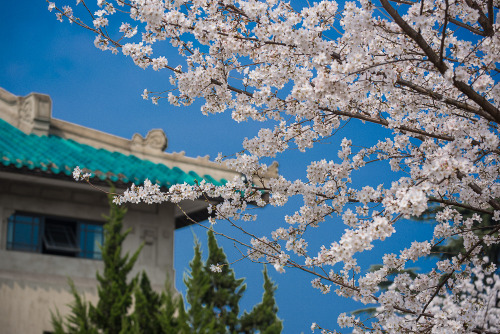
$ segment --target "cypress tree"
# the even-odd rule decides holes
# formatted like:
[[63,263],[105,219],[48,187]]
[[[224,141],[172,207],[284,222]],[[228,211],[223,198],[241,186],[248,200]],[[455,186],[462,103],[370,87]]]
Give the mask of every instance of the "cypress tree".
[[130,319],[128,312],[132,304],[132,295],[137,281],[137,277],[133,278],[130,282],[127,282],[127,277],[134,265],[142,248],[141,246],[131,257],[128,253],[122,256],[122,245],[125,238],[130,233],[130,229],[122,233],[123,222],[122,222],[127,211],[126,208],[118,206],[112,202],[112,195],[109,200],[110,207],[109,216],[105,216],[107,222],[104,226],[104,244],[102,248],[102,256],[104,264],[104,271],[102,275],[97,271],[96,276],[99,283],[98,288],[98,294],[99,300],[96,306],[90,305],[89,312],[92,322],[105,334],[117,334],[121,333],[123,328]]
[[281,333],[283,326],[282,321],[277,316],[278,308],[274,297],[274,293],[277,288],[271,280],[268,275],[266,266],[263,271],[264,282],[263,286],[264,290],[262,301],[254,307],[250,313],[245,312],[241,319],[241,332],[247,334],[258,332],[262,334],[277,334]]
[[[226,255],[215,239],[213,231],[209,230],[207,234],[209,255],[207,260],[203,263],[199,241],[195,241],[195,253],[193,259],[190,263],[190,274],[185,277],[184,281],[187,288],[186,299],[190,306],[187,314],[189,326],[191,333],[219,334],[224,333],[264,333],[269,334],[282,333],[282,322],[277,317],[277,308],[274,296],[275,287],[264,269],[264,291],[262,302],[254,307],[251,312],[239,317],[239,303],[246,288],[243,279],[236,279],[234,271],[229,266]],[[211,271],[211,265],[220,267],[220,272]]]
[[[218,333],[236,333],[239,328],[239,321],[238,317],[239,311],[239,302],[247,286],[243,284],[244,279],[236,279],[233,269],[229,267],[227,259],[223,249],[219,247],[212,230],[208,230],[208,247],[209,253],[208,258],[205,264],[205,272],[209,275],[210,287],[204,296],[203,301],[212,311],[216,319],[216,328]],[[214,272],[210,269],[212,265],[221,266],[221,272]]]
[[123,333],[140,334],[158,334],[162,333],[175,334],[186,334],[190,333],[188,329],[186,315],[181,296],[175,295],[168,280],[165,285],[165,291],[158,293],[152,289],[147,273],[143,272],[139,283],[135,291],[135,300],[134,311],[131,317],[131,322]]
[[142,272],[140,280],[134,294],[135,300],[135,304],[134,311],[131,317],[135,331],[142,333],[158,334],[162,333],[162,327],[159,319],[162,305],[164,301],[161,295],[152,289],[149,279],[146,274]]
[[[217,243],[213,231],[209,230],[208,235],[209,254],[206,263],[202,259],[200,243],[195,239],[195,253],[190,265],[190,273],[185,275],[184,282],[187,288],[186,300],[190,307],[186,313],[182,296],[177,296],[167,281],[165,291],[160,294],[154,291],[145,272],[127,283],[127,277],[136,261],[141,248],[130,257],[121,255],[121,245],[130,231],[122,232],[122,223],[126,210],[113,204],[110,198],[110,212],[104,230],[104,244],[102,248],[102,255],[104,263],[104,274],[97,273],[99,301],[96,306],[86,303],[70,281],[70,287],[75,300],[71,305],[71,312],[66,318],[62,318],[59,313],[52,314],[52,323],[56,334],[143,334],[148,333],[188,334],[261,333],[270,334],[281,333],[283,323],[276,316],[277,308],[274,298],[275,287],[264,269],[264,291],[262,302],[254,307],[252,311],[239,318],[239,302],[246,288],[243,279],[236,279],[234,272],[229,266],[225,253]],[[220,266],[222,272],[214,272],[210,269],[212,265]],[[135,299],[134,312],[129,314],[133,294]]]
[[176,295],[172,288],[172,285],[167,281],[165,285],[165,292],[161,294],[162,304],[159,314],[158,312],[158,320],[161,327],[162,333],[183,334],[187,334],[191,333],[189,329],[187,315],[185,311],[182,295]]
[[64,319],[57,310],[55,314],[51,312],[51,320],[54,330],[54,334],[98,334],[97,330],[90,320],[88,313],[88,305],[77,290],[72,280],[68,278],[68,281],[74,300],[69,306],[70,308],[70,314]]
[[191,333],[204,333],[208,334],[212,333],[216,333],[215,328],[215,320],[212,311],[206,303],[206,295],[211,288],[210,283],[210,278],[203,265],[201,248],[198,240],[195,240],[195,253],[193,258],[189,265],[190,267],[190,273],[184,276],[184,282],[187,288],[186,295],[186,300],[190,307],[187,313],[187,320]]

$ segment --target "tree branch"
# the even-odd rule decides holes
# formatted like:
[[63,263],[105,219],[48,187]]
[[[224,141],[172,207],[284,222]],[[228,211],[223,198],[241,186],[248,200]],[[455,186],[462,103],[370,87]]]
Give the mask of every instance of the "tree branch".
[[458,101],[450,98],[444,98],[442,94],[433,91],[429,89],[418,86],[409,81],[399,78],[396,82],[396,84],[410,88],[416,92],[430,97],[436,100],[438,100],[466,111],[476,114],[489,120],[490,121],[494,121],[496,120],[487,113],[478,108],[475,108],[463,102]]
[[486,36],[485,32],[462,22],[457,20],[453,18],[448,18],[449,22],[466,29],[475,34],[482,36]]
[[[345,116],[358,119],[369,122],[379,124],[384,126],[389,127],[389,123],[387,120],[380,118],[376,118],[360,114],[347,111],[338,110],[334,110],[327,108],[323,107],[319,107],[319,109],[340,116]],[[434,138],[447,141],[452,141],[455,139],[450,136],[430,133],[420,129],[412,128],[405,126],[401,126],[397,127],[394,127],[394,129],[414,133],[422,136]]]
[[492,26],[493,26],[494,22],[494,15],[493,0],[488,0],[487,9],[488,9],[488,13],[489,25]]
[[[389,0],[380,0],[383,7],[394,20],[397,25],[401,28],[403,32],[416,42],[417,44],[427,56],[429,60],[439,71],[443,75],[449,70],[448,66],[442,61],[440,61],[439,57],[424,39],[422,35],[413,29],[399,14],[389,3]],[[492,116],[497,123],[500,123],[500,110],[493,105],[483,96],[478,93],[470,86],[466,83],[453,78],[453,83],[459,90],[476,103],[486,112]],[[469,2],[473,0],[465,0]]]
[[[454,268],[451,272],[444,276],[444,278],[436,288],[435,292],[433,294],[422,310],[421,314],[417,317],[416,322],[418,322],[423,315],[427,308],[435,297],[437,296],[442,287],[443,287],[456,271]],[[463,264],[465,260],[469,258],[472,253],[483,241],[483,239],[480,239],[473,245],[472,246],[458,263],[459,266]],[[490,236],[494,234],[500,230],[500,225],[494,229],[486,235]]]
[[409,0],[389,0],[396,3],[411,5],[415,4],[416,2]]
[[[356,113],[345,111],[338,110],[334,110],[324,107],[319,107],[320,110],[334,114],[340,116],[344,116],[382,125],[388,127],[390,123],[386,120],[381,118],[376,118]],[[399,130],[414,133],[422,136],[434,138],[447,141],[452,141],[455,139],[451,136],[430,133],[420,129],[412,128],[405,126],[401,126],[394,128]],[[228,85],[227,88],[232,91],[241,94],[243,94],[249,97],[253,97],[253,94],[250,92],[244,91],[235,87]],[[217,85],[223,85],[223,83],[215,79],[211,79],[211,83]]]
[[475,0],[465,0],[468,6],[477,11],[479,15],[478,22],[482,27],[486,36],[493,36],[494,32],[492,24],[489,23],[492,18],[489,19],[484,13],[480,5],[475,2]]
[[[476,194],[481,195],[483,194],[483,190],[477,184],[473,182],[470,182],[468,185]],[[496,210],[500,210],[500,203],[495,199],[491,198],[486,202],[489,204]],[[465,176],[465,175],[459,171],[457,172],[457,176],[461,181]]]
[[443,60],[443,56],[445,48],[446,31],[448,22],[448,16],[449,4],[449,0],[445,0],[445,15],[444,22],[442,30],[442,36],[440,48],[439,62],[441,63]]
[[490,210],[488,210],[479,208],[466,204],[439,198],[433,197],[432,197],[428,199],[431,202],[440,203],[448,205],[455,206],[467,209],[473,211],[480,212],[486,214],[492,215],[494,213]]

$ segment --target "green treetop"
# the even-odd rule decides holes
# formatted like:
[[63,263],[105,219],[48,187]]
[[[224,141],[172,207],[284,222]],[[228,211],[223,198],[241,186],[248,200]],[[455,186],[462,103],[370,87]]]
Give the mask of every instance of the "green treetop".
[[215,333],[215,318],[212,311],[209,306],[205,304],[206,296],[208,292],[211,288],[209,275],[206,271],[202,259],[202,254],[198,240],[195,240],[195,254],[190,264],[190,273],[185,276],[184,281],[187,289],[186,296],[186,300],[190,307],[187,313],[188,322],[191,332],[196,333]]
[[146,273],[143,272],[139,283],[135,291],[135,302],[133,315],[131,315],[132,321],[130,328],[126,333],[135,334],[159,334],[163,333],[176,334],[188,334],[187,321],[181,296],[173,294],[171,283],[167,280],[165,287],[165,291],[159,293],[153,290]]
[[277,334],[281,333],[283,326],[282,321],[277,316],[278,308],[274,297],[274,293],[276,287],[271,280],[268,275],[266,266],[264,268],[263,274],[264,278],[264,285],[263,283],[264,291],[262,301],[254,307],[250,313],[245,312],[241,319],[241,331],[244,333],[254,333],[258,331],[262,334]]
[[104,264],[104,270],[103,274],[97,273],[96,276],[99,283],[98,288],[98,292],[99,300],[96,306],[90,305],[89,312],[92,322],[105,334],[117,334],[121,333],[124,323],[130,321],[129,317],[127,313],[132,304],[132,297],[137,278],[133,278],[130,282],[127,282],[127,277],[135,263],[142,247],[137,250],[131,257],[128,253],[122,256],[122,244],[130,230],[122,232],[123,225],[122,221],[128,209],[114,205],[110,196],[110,211],[109,216],[106,216],[107,222],[104,226],[104,244],[102,248],[102,256]]
[[[224,333],[242,333],[249,334],[253,333],[270,334],[280,333],[282,329],[282,322],[276,316],[277,308],[274,296],[275,286],[270,280],[266,270],[264,270],[264,291],[262,302],[254,307],[250,313],[245,312],[240,318],[239,313],[239,303],[246,288],[243,279],[236,279],[234,271],[230,268],[224,251],[217,243],[213,231],[208,230],[208,259],[203,263],[200,244],[196,240],[194,257],[190,264],[190,272],[184,279],[187,288],[186,299],[190,306],[187,312],[188,321],[191,333],[219,334]],[[212,271],[213,266],[219,267],[219,272]]]
[[[245,279],[236,279],[233,269],[230,268],[225,254],[222,248],[218,246],[213,231],[209,229],[208,234],[208,247],[209,253],[208,258],[205,264],[205,272],[209,275],[210,287],[205,295],[203,300],[205,304],[211,308],[217,320],[216,327],[220,333],[226,332],[235,334],[239,326],[239,321],[238,317],[239,311],[239,302],[247,286],[243,283]],[[212,265],[221,267],[221,272],[214,272],[210,269]]]

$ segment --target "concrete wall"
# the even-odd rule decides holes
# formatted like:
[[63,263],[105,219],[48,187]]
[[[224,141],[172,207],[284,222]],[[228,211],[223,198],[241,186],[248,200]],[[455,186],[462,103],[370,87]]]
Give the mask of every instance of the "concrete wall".
[[[96,286],[95,273],[103,268],[102,261],[6,250],[7,219],[16,211],[20,211],[61,217],[104,222],[102,215],[108,212],[106,195],[98,191],[92,191],[88,185],[69,181],[54,180],[33,176],[22,176],[1,172],[0,177],[0,332],[4,334],[16,333],[39,334],[51,330],[50,319],[50,311],[58,310],[64,315],[67,311],[67,304],[73,300],[68,288],[67,278],[71,277],[77,287],[85,296],[88,301],[96,302]],[[174,281],[173,257],[174,217],[174,206],[170,204],[160,205],[135,205],[130,207],[124,221],[125,227],[132,229],[124,244],[124,250],[132,253],[144,242],[144,247],[132,274],[145,270],[155,288],[159,290],[163,288],[167,275]]]

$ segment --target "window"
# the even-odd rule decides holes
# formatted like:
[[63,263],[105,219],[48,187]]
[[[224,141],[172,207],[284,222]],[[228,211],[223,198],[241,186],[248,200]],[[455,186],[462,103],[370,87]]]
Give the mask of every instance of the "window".
[[25,213],[16,213],[8,219],[7,249],[56,255],[85,258],[90,259],[101,259],[101,251],[100,246],[103,242],[103,225],[96,223],[50,217],[40,215]]

